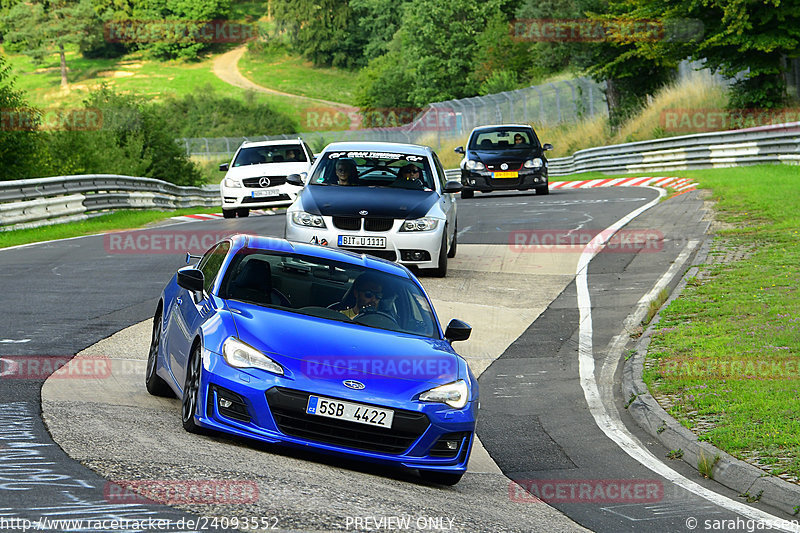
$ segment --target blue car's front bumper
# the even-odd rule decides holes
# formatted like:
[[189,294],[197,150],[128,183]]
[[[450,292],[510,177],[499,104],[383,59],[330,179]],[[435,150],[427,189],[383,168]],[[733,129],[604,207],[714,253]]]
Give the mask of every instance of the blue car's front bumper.
[[[310,447],[323,452],[345,454],[364,460],[411,468],[459,474],[465,472],[474,437],[477,403],[475,397],[460,411],[441,404],[396,399],[400,395],[366,390],[354,391],[343,387],[340,380],[318,380],[299,375],[276,376],[259,370],[232,368],[219,355],[204,349],[198,414],[195,421],[201,426],[245,437],[306,448]],[[394,409],[395,416],[391,430],[358,423],[305,414],[309,394]],[[223,408],[219,397],[224,397],[230,404]],[[452,450],[452,443],[458,441],[458,446]]]

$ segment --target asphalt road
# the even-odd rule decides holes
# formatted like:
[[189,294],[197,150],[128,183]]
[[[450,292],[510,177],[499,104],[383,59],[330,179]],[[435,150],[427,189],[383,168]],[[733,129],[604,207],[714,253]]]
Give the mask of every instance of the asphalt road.
[[[128,239],[144,232],[123,235],[97,236],[0,251],[4,309],[0,330],[0,357],[26,356],[41,363],[39,379],[0,379],[0,495],[0,517],[118,517],[187,520],[201,513],[187,506],[183,510],[137,502],[123,505],[109,500],[107,480],[94,472],[103,468],[85,456],[82,464],[70,459],[51,439],[40,417],[40,391],[49,359],[72,355],[126,327],[151,317],[160,289],[182,261],[179,253],[161,253],[149,238],[146,251]],[[736,514],[680,489],[630,457],[600,430],[587,405],[579,368],[579,319],[576,284],[572,282],[558,295],[541,315],[481,375],[482,406],[478,432],[488,451],[505,475],[532,490],[588,482],[593,492],[578,499],[560,494],[550,503],[581,525],[596,531],[687,531],[687,518],[716,521],[736,519]],[[520,254],[532,243],[581,242],[658,196],[654,190],[642,188],[555,191],[546,197],[518,193],[485,195],[459,202],[459,243],[515,247]],[[701,240],[705,226],[696,193],[689,193],[651,208],[626,228],[660,236],[657,249],[634,252],[627,248],[597,255],[588,266],[588,280],[593,320],[592,353],[600,374],[612,340],[620,334],[625,318],[692,240]],[[463,508],[463,500],[479,506],[481,492],[497,493],[497,483],[478,476],[465,478],[455,489],[421,486],[399,473],[381,473],[380,488],[392,496],[359,493],[358,508],[368,508],[373,498],[382,502],[376,512],[402,513],[404,501],[414,502],[413,510],[425,509],[424,498],[439,498],[467,516],[476,509]],[[458,531],[537,531],[547,527],[524,521],[543,503],[531,502],[524,492],[512,491],[504,501],[487,510],[484,522],[459,521]],[[174,225],[155,230],[199,238],[241,231],[282,236],[283,217],[275,216]],[[318,500],[318,516],[284,516],[283,529],[307,530],[310,524],[323,524],[334,508],[348,505],[335,499],[337,484],[325,491],[332,501]],[[333,464],[300,454],[268,450],[282,461],[307,465],[309,485]],[[605,492],[619,480],[641,482],[646,497],[614,498]],[[669,464],[681,474],[732,498],[741,499],[679,464]],[[626,422],[623,398],[606,395],[604,402]],[[630,429],[657,458],[667,454],[628,423]],[[345,464],[345,471],[337,471],[334,482],[349,487],[348,471],[360,472],[360,466]],[[222,440],[235,453],[252,457],[252,445]],[[519,276],[508,283],[530,284],[546,278]],[[89,424],[90,411],[70,423]],[[347,529],[344,524],[328,523],[326,529]],[[314,498],[297,485],[292,486],[306,498]],[[275,482],[290,482],[276,473]]]

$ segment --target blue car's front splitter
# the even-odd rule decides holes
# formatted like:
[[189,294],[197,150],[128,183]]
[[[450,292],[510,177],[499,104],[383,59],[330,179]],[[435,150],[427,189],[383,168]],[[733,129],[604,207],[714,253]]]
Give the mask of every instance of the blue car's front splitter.
[[[305,414],[304,407],[308,395],[312,394],[352,401],[325,390],[306,391],[276,376],[274,384],[261,379],[243,382],[247,375],[225,365],[215,365],[214,372],[202,371],[196,423],[204,427],[243,437],[305,449],[313,449],[322,453],[344,455],[361,460],[395,466],[457,474],[465,473],[474,437],[476,401],[470,403],[462,410],[445,409],[439,404],[415,404],[416,411],[409,409],[395,409],[395,425],[402,434],[379,434],[370,426]],[[220,396],[225,400],[226,407],[221,407]]]

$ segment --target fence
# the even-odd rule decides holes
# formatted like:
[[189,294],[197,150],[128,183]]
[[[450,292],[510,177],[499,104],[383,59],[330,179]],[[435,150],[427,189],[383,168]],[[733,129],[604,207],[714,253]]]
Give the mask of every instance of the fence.
[[651,172],[709,168],[772,163],[800,164],[800,122],[790,123],[738,130],[698,134],[629,143],[581,150],[568,157],[549,160],[549,176],[557,176],[594,171],[610,173]]
[[174,209],[203,206],[215,207],[220,205],[219,191],[217,187],[200,188],[179,186],[156,179],[114,175],[78,175],[0,182],[0,229],[6,230],[36,227],[56,223],[85,219],[91,214],[113,209],[148,208]]
[[[505,123],[521,123],[552,124],[574,121],[600,113],[608,114],[604,98],[604,87],[588,78],[578,78],[573,80],[562,81],[489,95],[434,103],[424,108],[411,124],[390,128],[354,129],[339,131],[316,131],[282,135],[250,137],[192,138],[177,139],[189,155],[211,158],[221,158],[232,155],[243,141],[252,141],[301,138],[316,150],[321,150],[327,143],[335,141],[381,141],[426,144],[440,149],[442,141],[462,137],[479,125]],[[442,116],[448,118],[444,128]]]

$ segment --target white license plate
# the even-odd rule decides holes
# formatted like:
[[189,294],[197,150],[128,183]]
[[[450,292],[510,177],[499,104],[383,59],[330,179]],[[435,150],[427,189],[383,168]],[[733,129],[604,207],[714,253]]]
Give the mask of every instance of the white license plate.
[[386,248],[386,237],[356,236],[340,235],[338,238],[338,245],[344,247],[375,248]]
[[252,198],[260,198],[276,196],[280,196],[280,191],[276,189],[265,189],[261,190],[252,191]]
[[391,428],[393,420],[394,411],[387,409],[383,409],[365,405],[322,397],[310,396],[307,406],[306,413],[314,415],[337,419],[350,421],[380,427]]

